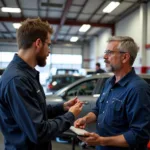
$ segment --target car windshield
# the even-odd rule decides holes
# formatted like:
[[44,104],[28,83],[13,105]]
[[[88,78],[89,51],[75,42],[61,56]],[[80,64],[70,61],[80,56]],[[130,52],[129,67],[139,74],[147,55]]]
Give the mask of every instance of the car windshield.
[[62,88],[54,93],[54,94],[59,96],[60,95],[67,89],[67,87],[63,87],[65,88]]

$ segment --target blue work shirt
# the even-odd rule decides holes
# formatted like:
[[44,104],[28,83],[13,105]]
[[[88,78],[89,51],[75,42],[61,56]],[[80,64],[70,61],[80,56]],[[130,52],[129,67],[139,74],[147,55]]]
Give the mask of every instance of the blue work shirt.
[[[4,136],[5,144],[5,150],[51,150],[51,144],[50,142],[51,138],[64,131],[68,129],[73,123],[74,119],[74,115],[70,112],[64,112],[63,108],[63,104],[55,105],[57,106],[46,105],[45,95],[42,87],[39,82],[39,72],[32,68],[25,62],[16,54],[10,63],[0,79],[0,127],[2,132]],[[47,118],[55,118],[51,120]]]
[[147,150],[146,146],[148,142],[150,135],[150,88],[148,84],[142,79],[137,75],[136,76],[135,72],[133,68],[129,73],[122,78],[118,83],[115,83],[115,76],[112,77],[107,80],[104,86],[104,88],[101,94],[96,103],[96,107],[91,111],[97,116],[97,132],[100,136],[107,137],[113,136],[120,135],[122,134],[129,145],[129,148],[118,147],[104,146],[97,146],[97,150]]

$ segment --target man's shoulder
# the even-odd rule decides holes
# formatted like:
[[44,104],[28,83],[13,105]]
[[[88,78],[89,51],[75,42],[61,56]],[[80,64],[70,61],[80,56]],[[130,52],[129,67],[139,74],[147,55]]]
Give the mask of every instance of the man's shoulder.
[[129,83],[131,84],[129,85],[137,89],[137,88],[141,89],[139,88],[146,88],[147,87],[148,89],[149,85],[144,79],[145,78],[143,78],[136,74],[137,75],[133,76]]
[[24,77],[25,74],[24,74],[23,70],[19,68],[16,64],[10,63],[6,69],[1,77],[1,80],[0,81],[4,87],[8,84],[7,83],[16,78]]

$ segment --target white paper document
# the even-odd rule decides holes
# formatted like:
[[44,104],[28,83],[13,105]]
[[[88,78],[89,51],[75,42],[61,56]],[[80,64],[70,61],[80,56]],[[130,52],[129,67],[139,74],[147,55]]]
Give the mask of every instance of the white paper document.
[[76,128],[73,126],[71,126],[70,129],[72,131],[78,135],[79,136],[84,136],[84,133],[87,133],[87,131],[83,129],[77,128]]

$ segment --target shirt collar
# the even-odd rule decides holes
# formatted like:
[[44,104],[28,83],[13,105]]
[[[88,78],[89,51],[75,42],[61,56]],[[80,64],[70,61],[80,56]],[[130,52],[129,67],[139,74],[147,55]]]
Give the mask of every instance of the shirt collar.
[[[124,86],[129,82],[130,82],[132,78],[135,74],[135,71],[133,66],[131,70],[131,71],[124,76],[117,84],[121,85],[119,86]],[[109,81],[113,86],[115,82],[115,80],[116,80],[115,75],[109,79]]]
[[24,70],[25,70],[35,78],[38,76],[39,76],[39,72],[34,68],[33,68],[27,64],[24,60],[19,57],[18,54],[15,54],[12,61],[16,63],[22,68],[24,68]]

